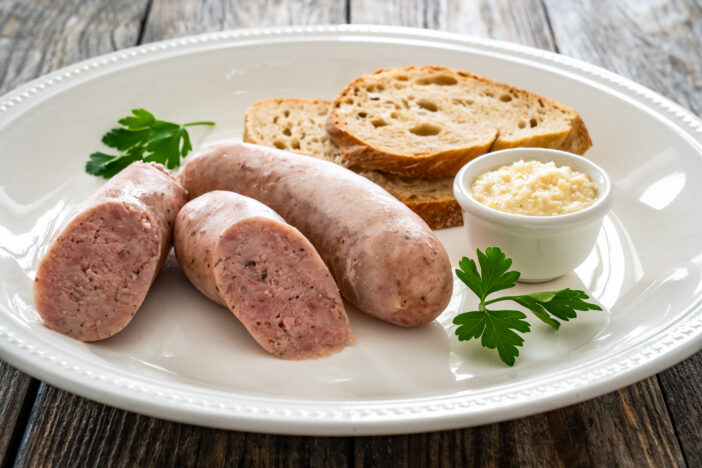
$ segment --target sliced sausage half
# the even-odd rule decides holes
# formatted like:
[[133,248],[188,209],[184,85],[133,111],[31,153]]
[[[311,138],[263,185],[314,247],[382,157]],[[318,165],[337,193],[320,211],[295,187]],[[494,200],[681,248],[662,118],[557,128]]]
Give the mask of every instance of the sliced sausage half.
[[110,180],[79,207],[76,213],[54,240],[48,251],[39,264],[34,284],[34,303],[45,324],[53,330],[82,341],[95,341],[110,337],[122,330],[136,313],[170,250],[172,230],[176,215],[186,200],[186,192],[169,171],[159,164],[135,162]]
[[289,225],[273,210],[255,200],[232,192],[212,191],[188,202],[179,213],[175,225],[174,242],[176,255],[187,276],[200,291],[212,300],[229,308],[254,338],[266,351],[280,358],[295,360],[325,357],[339,351],[354,341],[344,307],[336,285],[329,271],[309,241],[295,228]]

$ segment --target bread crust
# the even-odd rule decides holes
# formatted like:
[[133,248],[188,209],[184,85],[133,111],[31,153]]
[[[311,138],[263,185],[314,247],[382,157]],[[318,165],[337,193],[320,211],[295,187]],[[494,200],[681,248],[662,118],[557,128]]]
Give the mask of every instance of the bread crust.
[[355,138],[350,134],[334,134],[327,125],[327,130],[339,146],[342,159],[349,161],[349,164],[369,169],[400,175],[406,177],[426,179],[435,179],[453,176],[469,161],[489,151],[495,139],[486,140],[482,145],[434,153],[429,155],[413,156],[378,150],[362,140]]
[[591,138],[584,122],[579,115],[577,115],[573,122],[573,128],[561,144],[557,149],[570,152],[575,154],[582,155],[593,145]]
[[454,197],[450,199],[425,201],[421,202],[403,201],[404,204],[417,214],[428,224],[431,229],[442,229],[462,225],[463,221],[461,209]]

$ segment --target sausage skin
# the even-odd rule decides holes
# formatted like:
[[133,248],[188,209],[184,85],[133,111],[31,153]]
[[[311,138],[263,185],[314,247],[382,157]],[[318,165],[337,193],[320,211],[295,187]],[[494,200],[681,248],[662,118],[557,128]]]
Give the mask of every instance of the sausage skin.
[[453,284],[450,262],[444,247],[422,219],[376,184],[348,170],[329,162],[257,145],[240,143],[206,147],[190,157],[179,174],[179,179],[192,198],[213,190],[229,190],[254,198],[271,207],[311,241],[331,271],[344,297],[359,309],[373,316],[397,325],[411,327],[431,321],[442,312],[450,300]]
[[295,228],[286,223],[278,214],[258,201],[232,192],[212,191],[190,201],[182,209],[176,219],[174,234],[174,245],[177,258],[191,282],[210,299],[229,308],[259,344],[267,351],[281,358],[294,360],[325,357],[339,351],[354,341],[347,316],[337,287],[329,271],[309,241]]
[[82,341],[95,341],[110,337],[122,330],[131,320],[143,301],[170,249],[173,223],[178,212],[187,200],[186,192],[169,171],[159,164],[135,162],[116,175],[85,201],[55,239],[39,264],[34,283],[34,303],[45,324],[53,330]]

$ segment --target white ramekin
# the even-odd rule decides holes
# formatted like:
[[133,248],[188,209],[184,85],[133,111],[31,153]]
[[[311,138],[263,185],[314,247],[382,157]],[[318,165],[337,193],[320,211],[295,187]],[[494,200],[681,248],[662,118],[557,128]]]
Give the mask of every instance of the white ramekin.
[[[520,281],[539,282],[551,280],[570,272],[585,259],[595,244],[604,216],[611,208],[613,191],[610,179],[602,168],[585,158],[564,151],[536,148],[518,148],[498,151],[481,156],[466,164],[457,174],[453,188],[455,196],[462,209],[464,224],[472,249],[484,249],[491,246],[500,247],[513,261],[512,268],[521,272]],[[506,213],[486,206],[474,199],[470,190],[474,181],[481,174],[520,160],[547,162],[552,161],[558,166],[569,166],[573,169],[588,174],[597,188],[597,199],[592,205],[578,212],[553,216],[531,216]],[[467,256],[474,257],[474,251]]]

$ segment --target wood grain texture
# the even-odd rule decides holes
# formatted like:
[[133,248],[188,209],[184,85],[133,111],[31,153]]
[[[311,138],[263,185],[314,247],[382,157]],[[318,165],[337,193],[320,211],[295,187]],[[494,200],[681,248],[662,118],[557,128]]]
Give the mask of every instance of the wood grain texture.
[[662,387],[666,405],[675,428],[677,436],[688,466],[702,466],[702,391],[702,352],[697,354],[657,376]]
[[90,57],[134,45],[139,37],[142,20],[149,0],[97,0],[86,2],[79,0],[66,1],[40,0],[35,1],[17,0],[12,1],[4,0],[0,2],[0,86],[0,95],[31,79],[54,70]]
[[283,437],[278,436],[218,430],[168,422],[123,411],[95,403],[42,383],[28,427],[28,435],[20,449],[17,466],[178,466],[238,466],[253,467],[284,466],[296,467],[317,466],[347,466],[351,440],[340,438]]
[[566,467],[581,466],[683,466],[684,462],[655,379],[648,379],[623,390],[580,404],[542,414],[497,424],[463,430],[390,437],[355,439],[355,467],[389,466],[398,467],[421,466],[470,466],[481,467],[548,466]]
[[200,33],[230,29],[253,27],[342,23],[346,22],[346,4],[343,0],[259,1],[235,0],[205,0],[200,2],[192,1],[186,2],[179,0],[154,0],[153,4],[148,16],[142,42],[150,42],[162,39]]
[[24,422],[22,417],[32,403],[33,393],[29,391],[31,378],[0,360],[0,466],[6,466],[8,462],[7,458],[15,456],[13,452],[18,444],[23,431]]
[[277,436],[210,429],[168,422],[107,407],[43,384],[28,425],[29,431],[17,459],[18,466],[81,466],[89,464],[95,466],[314,466],[399,467],[422,466],[617,466],[682,466],[684,462],[655,379],[648,379],[626,389],[571,407],[504,423],[453,431],[386,437],[334,438]]
[[546,5],[558,48],[561,53],[596,64],[629,78],[660,93],[682,105],[698,115],[702,114],[702,3],[697,0],[661,0],[618,2],[603,0],[592,0],[581,2],[566,0],[543,0]]
[[381,24],[418,27],[461,33],[477,36],[509,41],[544,49],[552,50],[554,46],[545,13],[540,0],[477,0],[469,1],[455,0],[433,1],[412,0],[400,2],[379,2],[375,0],[350,0],[350,19],[352,23]]

